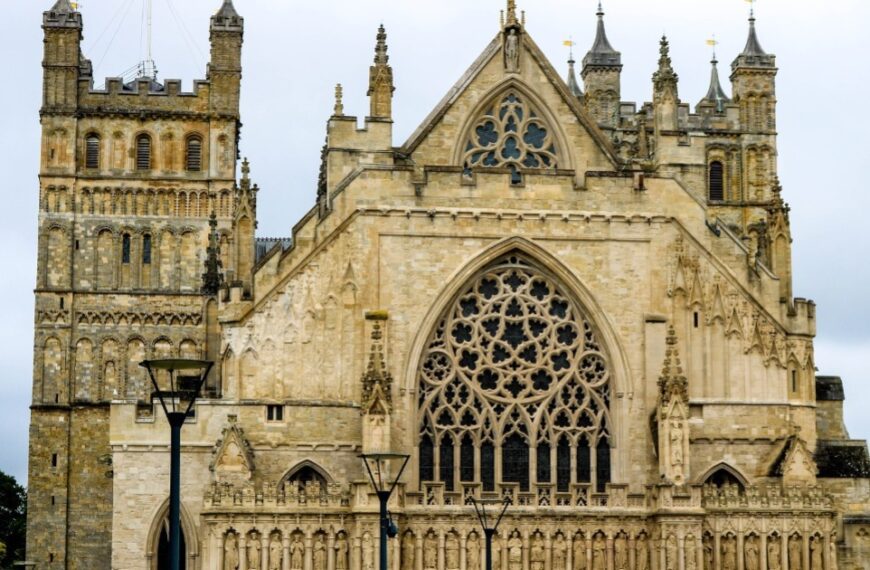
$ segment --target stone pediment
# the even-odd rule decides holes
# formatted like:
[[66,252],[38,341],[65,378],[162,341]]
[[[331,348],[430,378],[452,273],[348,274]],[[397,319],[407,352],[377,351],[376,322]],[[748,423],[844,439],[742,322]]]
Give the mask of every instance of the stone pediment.
[[250,480],[254,470],[253,452],[249,443],[245,438],[242,428],[238,426],[236,416],[231,415],[228,419],[228,426],[223,429],[221,439],[216,442],[210,467],[217,482],[238,481]]
[[803,440],[796,435],[792,435],[784,442],[771,466],[770,476],[781,477],[785,484],[799,483],[815,484],[818,468],[812,455]]

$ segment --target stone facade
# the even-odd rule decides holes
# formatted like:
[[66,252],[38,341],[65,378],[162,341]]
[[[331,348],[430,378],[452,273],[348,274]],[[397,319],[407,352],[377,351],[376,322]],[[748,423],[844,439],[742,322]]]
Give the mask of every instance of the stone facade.
[[362,130],[344,111],[340,86],[328,130],[315,206],[294,228],[292,239],[255,239],[257,192],[246,161],[236,182],[243,20],[227,0],[211,20],[212,55],[208,77],[183,94],[177,82],[108,80],[105,91],[94,91],[90,64],[80,52],[83,19],[65,0],[44,15],[46,41],[29,512],[28,557],[38,568],[161,569],[166,543],[168,428],[139,361],[156,357],[206,358],[217,363],[183,435],[182,514],[187,568],[236,570],[373,570],[378,551],[377,503],[358,454],[392,449],[412,456],[390,508],[401,530],[389,549],[394,570],[478,570],[484,542],[467,501],[472,497],[509,497],[513,502],[495,543],[498,570],[865,570],[870,568],[870,465],[865,442],[850,440],[842,420],[842,382],[814,374],[815,304],[792,296],[789,212],[776,176],[775,57],[762,51],[751,19],[748,44],[732,65],[733,100],[724,95],[715,67],[709,92],[693,112],[682,101],[664,37],[651,102],[639,107],[619,100],[621,58],[606,39],[602,12],[594,46],[583,60],[584,93],[573,74],[565,82],[529,36],[512,0],[491,44],[403,147],[393,146],[391,110],[394,87],[384,28],[379,29],[370,80],[371,114]]

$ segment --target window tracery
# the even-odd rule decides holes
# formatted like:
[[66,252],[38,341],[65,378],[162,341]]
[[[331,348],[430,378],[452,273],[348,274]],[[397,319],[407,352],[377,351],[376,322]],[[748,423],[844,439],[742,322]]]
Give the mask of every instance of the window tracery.
[[463,164],[466,172],[479,167],[496,167],[509,168],[512,173],[512,182],[519,183],[522,179],[520,171],[528,168],[535,169],[558,168],[558,153],[552,130],[532,106],[527,103],[525,98],[514,91],[509,91],[506,95],[496,100],[475,123],[466,142],[463,157]]
[[497,483],[516,483],[525,492],[535,483],[556,483],[558,491],[567,492],[572,483],[591,483],[602,490],[610,477],[610,376],[608,360],[589,321],[556,280],[521,256],[509,255],[490,266],[467,285],[441,318],[425,350],[418,373],[419,470],[420,482],[441,481],[449,492],[461,481],[480,482],[485,490],[494,490]]

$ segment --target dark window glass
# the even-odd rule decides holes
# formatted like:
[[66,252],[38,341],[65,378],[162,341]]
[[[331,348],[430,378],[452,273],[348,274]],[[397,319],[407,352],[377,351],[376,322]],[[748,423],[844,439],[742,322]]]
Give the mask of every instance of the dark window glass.
[[150,170],[152,167],[151,162],[151,138],[147,135],[140,135],[136,140],[136,166],[137,170]]
[[596,472],[596,488],[598,492],[604,492],[606,484],[610,482],[611,473],[610,458],[610,446],[607,440],[603,439],[598,443],[596,461],[597,461]]
[[150,264],[152,256],[152,240],[150,234],[145,234],[143,237],[143,241],[142,260],[143,264]]
[[470,435],[466,434],[462,440],[460,451],[460,475],[461,481],[475,481],[474,460],[474,446]]
[[520,483],[520,491],[528,491],[529,485],[529,447],[525,439],[521,436],[515,433],[508,437],[505,441],[502,450],[502,473],[504,482]]
[[577,451],[577,481],[580,483],[587,483],[591,481],[591,459],[590,449],[588,443],[585,439],[581,439]]
[[[169,524],[167,519],[164,524],[160,537],[157,556],[158,560],[157,570],[167,570],[171,569],[169,535]],[[186,546],[184,532],[180,532],[180,570],[186,570]]]
[[447,491],[454,491],[454,445],[452,440],[449,436],[442,439],[440,447],[440,479],[445,485]]
[[565,492],[569,491],[571,479],[571,450],[567,438],[563,437],[559,442],[557,448],[557,491],[561,492]]
[[90,134],[86,140],[85,167],[89,169],[98,169],[100,165],[100,137],[95,134]]
[[724,174],[723,165],[720,161],[715,161],[710,164],[709,173],[709,199],[712,201],[724,201]]
[[122,263],[130,263],[131,249],[131,239],[129,234],[124,234],[122,238]]
[[424,435],[421,439],[419,446],[419,455],[420,463],[419,467],[420,471],[420,482],[430,482],[434,481],[434,450],[432,441],[430,435]]
[[714,485],[718,487],[722,487],[728,485],[732,485],[741,490],[743,490],[743,486],[739,479],[725,469],[719,469],[709,476],[706,481],[706,484]]
[[202,140],[198,137],[194,136],[187,139],[186,158],[186,170],[194,172],[201,170],[202,146]]
[[537,476],[536,480],[541,483],[548,483],[551,481],[550,464],[550,447],[548,443],[540,443],[537,447],[537,453],[536,458],[537,464],[536,468],[537,472]]
[[495,453],[494,446],[488,442],[484,442],[481,447],[481,480],[484,491],[494,491],[495,487]]
[[283,421],[283,406],[279,405],[267,405],[267,420],[269,421],[278,422]]

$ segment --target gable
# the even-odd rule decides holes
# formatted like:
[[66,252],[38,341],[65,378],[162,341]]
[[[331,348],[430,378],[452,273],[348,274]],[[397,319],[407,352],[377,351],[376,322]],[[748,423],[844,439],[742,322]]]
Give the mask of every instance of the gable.
[[[608,138],[597,126],[528,34],[522,32],[517,63],[512,65],[505,60],[504,33],[499,33],[401,149],[403,153],[411,156],[417,165],[485,168],[481,161],[469,165],[469,160],[475,153],[472,147],[479,142],[491,144],[481,150],[497,151],[496,158],[517,154],[515,147],[505,148],[504,141],[523,147],[525,133],[518,133],[513,142],[500,121],[494,121],[493,128],[484,134],[483,140],[475,136],[476,130],[487,123],[487,118],[503,110],[508,97],[518,97],[527,113],[533,110],[537,117],[537,126],[546,130],[547,143],[543,146],[520,149],[518,161],[522,163],[531,155],[535,155],[520,167],[547,170],[573,170],[580,181],[587,171],[610,171],[619,167],[620,162]],[[503,160],[496,160],[487,165],[497,167],[511,166]],[[551,158],[549,166],[543,157]],[[515,64],[517,71],[509,71]]]

